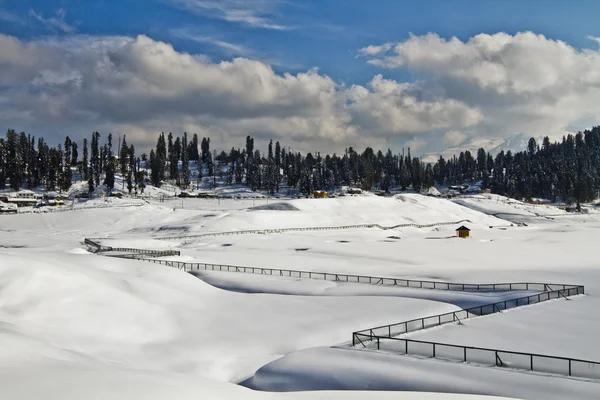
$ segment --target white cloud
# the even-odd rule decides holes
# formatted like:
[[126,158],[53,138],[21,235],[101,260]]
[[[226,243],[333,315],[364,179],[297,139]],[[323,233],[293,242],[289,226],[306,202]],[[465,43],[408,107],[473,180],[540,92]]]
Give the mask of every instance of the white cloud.
[[349,110],[355,123],[365,130],[377,131],[379,135],[393,136],[400,134],[419,133],[448,128],[462,128],[474,125],[481,121],[482,115],[478,110],[458,101],[441,97],[435,97],[427,98],[428,94],[424,92],[418,84],[410,83],[397,83],[396,81],[384,79],[381,75],[376,75],[366,87],[360,86],[354,86],[346,92],[349,102]]
[[450,146],[454,146],[459,145],[459,144],[464,142],[467,137],[467,135],[462,132],[454,130],[453,130],[446,132],[443,137],[443,140],[446,145]]
[[588,34],[587,39],[590,40],[594,41],[600,45],[600,37],[595,37],[591,35],[589,35]]
[[33,10],[29,10],[29,16],[35,19],[46,26],[53,29],[57,29],[65,33],[70,33],[75,31],[75,27],[67,23],[65,20],[67,14],[65,10],[61,8],[56,11],[54,16],[45,19],[42,15],[37,13]]
[[170,34],[174,37],[195,42],[208,44],[224,51],[228,54],[247,57],[251,56],[254,52],[250,49],[242,45],[232,43],[209,36],[199,35],[188,29],[184,28],[178,28],[170,31]]
[[177,52],[171,45],[142,36],[136,38],[73,36],[63,39],[48,39],[26,42],[0,34],[0,63],[3,67],[0,83],[1,120],[5,126],[46,136],[56,133],[57,137],[68,133],[77,138],[94,130],[117,133],[130,132],[142,141],[141,146],[152,146],[159,131],[202,133],[211,135],[222,149],[241,144],[248,133],[260,140],[276,139],[299,150],[341,151],[346,146],[384,145],[392,142],[413,140],[418,144],[426,139],[417,136],[436,130],[460,129],[477,124],[481,117],[479,110],[458,101],[429,93],[418,84],[400,83],[377,76],[366,86],[357,85],[347,88],[315,69],[296,74],[277,74],[265,63],[238,57],[230,61],[212,62],[200,56]]
[[406,40],[392,45],[384,44],[386,51],[374,51],[366,48],[360,52],[367,57],[369,63],[387,68],[407,68],[427,78],[426,87],[431,91],[438,90],[448,99],[453,99],[481,111],[483,118],[480,124],[469,131],[471,135],[504,135],[516,132],[522,132],[536,136],[561,129],[581,119],[600,120],[600,110],[596,106],[600,100],[600,51],[586,49],[578,50],[564,42],[528,32],[511,35],[504,33],[477,35],[464,42],[456,38],[444,39],[432,33],[421,36],[412,36]]
[[249,27],[274,30],[290,30],[294,27],[273,23],[271,16],[280,2],[279,0],[168,0],[174,5],[195,13],[209,17],[223,20],[234,23],[238,23]]
[[370,45],[359,50],[359,53],[364,56],[374,56],[388,51],[393,47],[393,43],[383,43],[385,44],[377,45]]
[[5,10],[0,9],[0,20],[3,21],[14,23],[23,24],[24,20],[17,15],[16,15]]

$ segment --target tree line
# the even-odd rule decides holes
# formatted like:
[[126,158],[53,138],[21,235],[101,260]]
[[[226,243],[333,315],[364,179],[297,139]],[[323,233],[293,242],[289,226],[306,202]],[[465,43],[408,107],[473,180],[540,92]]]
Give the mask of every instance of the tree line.
[[386,191],[392,188],[423,190],[434,185],[479,184],[495,193],[517,198],[539,197],[578,203],[596,198],[600,189],[600,126],[577,134],[564,136],[562,142],[551,143],[546,136],[540,146],[534,138],[530,139],[526,150],[514,153],[501,151],[494,157],[481,147],[474,156],[470,151],[465,151],[446,160],[442,156],[434,163],[425,163],[418,157],[412,157],[410,150],[395,155],[389,148],[385,153],[367,147],[361,154],[350,146],[341,154],[302,153],[293,151],[277,142],[270,141],[265,153],[255,148],[253,138],[247,135],[244,147],[232,147],[229,152],[210,153],[210,138],[204,137],[200,140],[196,133],[190,137],[185,132],[181,137],[160,133],[155,146],[148,155],[136,156],[134,145],[128,145],[125,135],[113,151],[113,134],[108,134],[103,144],[99,132],[93,132],[89,141],[84,138],[80,146],[68,137],[56,147],[51,147],[41,138],[9,130],[4,138],[0,138],[0,189],[8,186],[14,190],[44,186],[49,190],[68,190],[72,183],[72,170],[77,170],[81,179],[87,181],[89,193],[102,184],[110,191],[114,188],[116,171],[120,173],[129,192],[143,192],[146,182],[158,187],[167,180],[184,190],[191,186],[190,161],[198,165],[196,178],[199,182],[205,175],[226,185],[244,184],[254,191],[280,192],[282,188],[296,189],[306,196],[317,190],[330,190],[344,185]]

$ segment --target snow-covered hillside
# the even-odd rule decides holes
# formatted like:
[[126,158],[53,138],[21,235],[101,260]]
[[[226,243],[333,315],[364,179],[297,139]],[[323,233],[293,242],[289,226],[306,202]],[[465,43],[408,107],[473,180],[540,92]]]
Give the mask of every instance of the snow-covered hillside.
[[[448,200],[415,195],[401,195],[391,198],[364,196],[322,199],[251,201],[183,199],[183,209],[159,201],[128,208],[91,208],[59,213],[0,216],[0,339],[0,387],[9,399],[185,399],[354,398],[451,399],[468,397],[446,393],[490,394],[518,398],[594,398],[596,384],[424,360],[329,347],[347,344],[355,330],[497,301],[511,293],[454,293],[424,289],[409,289],[215,272],[192,275],[158,264],[93,255],[82,243],[84,237],[98,238],[107,245],[147,248],[173,248],[181,251],[180,260],[464,282],[542,281],[586,284],[586,310],[600,305],[593,296],[600,290],[600,276],[589,250],[594,247],[600,220],[595,214],[550,220],[532,215],[528,227],[515,227],[509,222],[490,215],[492,202],[481,204],[479,211]],[[404,223],[428,224],[463,220],[472,230],[470,239],[455,239],[454,225],[425,228],[408,227],[387,231],[374,228],[266,234],[221,236],[163,241],[156,238],[248,229],[343,225],[375,223],[387,226]],[[258,390],[397,390],[441,393],[332,392],[288,393],[264,393],[237,386],[238,381]],[[594,319],[577,338],[580,346],[591,345],[600,329]],[[522,335],[536,335],[524,323]],[[552,353],[553,342],[548,341],[545,352]],[[498,330],[511,328],[499,322]],[[561,330],[559,322],[550,329]],[[537,345],[544,350],[544,338]],[[218,207],[219,211],[200,209]]]
[[[476,137],[470,138],[461,143],[436,152],[424,154],[422,158],[424,162],[434,163],[439,159],[440,155],[447,159],[451,159],[454,155],[458,156],[461,152],[469,151],[475,157],[479,148],[482,148],[494,156],[502,150],[514,152],[522,151],[526,149],[531,136],[521,133],[517,133],[504,137],[495,137],[491,138],[485,137]],[[540,146],[545,136],[548,136],[551,142],[562,141],[562,137],[571,134],[575,135],[575,132],[563,131],[559,131],[550,133],[546,135],[535,137],[537,143]]]

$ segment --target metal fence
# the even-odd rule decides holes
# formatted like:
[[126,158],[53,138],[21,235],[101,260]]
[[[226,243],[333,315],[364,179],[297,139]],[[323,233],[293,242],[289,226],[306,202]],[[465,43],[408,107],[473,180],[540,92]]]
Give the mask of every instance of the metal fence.
[[95,252],[109,253],[123,253],[121,254],[106,254],[114,257],[127,258],[139,258],[140,256],[157,257],[176,256],[180,256],[180,251],[176,250],[153,250],[130,248],[126,248],[107,246],[102,245],[93,240],[86,238],[83,242]]
[[566,284],[532,283],[508,283],[486,284],[473,284],[431,281],[357,275],[323,272],[269,268],[245,266],[240,266],[206,263],[194,263],[168,260],[152,259],[145,259],[144,261],[165,265],[189,272],[196,270],[201,270],[244,273],[274,276],[311,279],[340,282],[356,283],[424,289],[473,292],[518,291],[531,291],[550,292],[568,290],[579,288],[583,291],[583,286]]
[[467,219],[463,219],[463,220],[451,222],[444,222],[429,224],[413,224],[415,223],[400,224],[387,227],[376,224],[360,224],[340,226],[305,227],[285,228],[258,229],[256,230],[246,230],[223,232],[208,233],[193,235],[158,237],[153,239],[162,240],[171,240],[190,239],[208,237],[233,235],[252,234],[267,234],[288,232],[301,231],[316,231],[337,230],[367,228],[375,228],[383,230],[389,230],[408,227],[423,228],[427,228],[448,225],[454,225],[467,222],[471,224],[471,221]]
[[[361,345],[362,341],[358,338],[368,337],[375,341],[378,338],[392,338],[404,334],[460,321],[465,319],[497,313],[502,311],[527,305],[539,303],[555,299],[566,298],[584,293],[584,286],[574,285],[545,284],[545,289],[548,290],[541,293],[470,308],[462,310],[441,314],[380,326],[359,331],[353,333],[353,346]],[[552,289],[553,288],[563,287],[559,289]]]
[[274,276],[291,277],[346,282],[441,290],[468,291],[540,291],[541,293],[466,309],[353,332],[352,339],[352,346],[386,351],[400,354],[434,358],[460,362],[472,362],[478,364],[586,378],[600,379],[600,363],[592,361],[545,355],[414,340],[396,337],[400,335],[480,316],[487,315],[522,306],[576,295],[584,294],[584,286],[578,285],[543,283],[515,283],[469,284],[446,282],[426,281],[320,272],[200,263],[192,263],[143,257],[155,257],[179,255],[179,251],[169,250],[149,250],[104,246],[94,240],[86,238],[84,243],[97,252],[112,253],[107,255],[115,257],[137,259],[169,266],[185,271],[204,270],[245,273]]
[[[165,265],[185,271],[203,270],[244,273],[320,280],[340,282],[372,284],[376,285],[452,291],[473,292],[520,291],[531,291],[548,292],[569,290],[573,288],[580,288],[583,292],[583,286],[578,285],[564,284],[519,282],[507,283],[496,283],[482,284],[447,282],[424,280],[415,280],[399,278],[368,276],[349,274],[283,269],[231,265],[208,263],[195,263],[156,259],[144,259],[144,261]],[[169,250],[165,251],[155,250],[146,250],[126,248],[116,248],[102,245],[95,239],[86,238],[84,242],[97,251],[106,252],[128,252],[142,254],[157,254],[169,251],[177,254],[164,255],[180,255],[179,251]],[[116,255],[125,258],[132,258],[125,255]]]
[[442,314],[391,324],[354,332],[352,336],[352,346],[375,350],[380,350],[405,355],[410,355],[462,362],[471,362],[479,364],[586,378],[600,379],[600,362],[554,356],[510,351],[416,340],[398,337],[400,335],[461,321],[465,319],[492,314],[518,307],[577,295],[584,294],[584,287],[579,285],[572,286],[562,285],[546,285],[546,288],[566,286],[562,289],[546,291],[541,293],[524,297]]
[[457,362],[468,362],[481,365],[507,368],[591,379],[600,379],[600,362],[547,355],[509,351],[496,349],[457,345],[408,339],[387,337],[371,337],[365,334],[355,333],[354,340],[362,342],[365,348],[390,352],[399,354],[438,359]]

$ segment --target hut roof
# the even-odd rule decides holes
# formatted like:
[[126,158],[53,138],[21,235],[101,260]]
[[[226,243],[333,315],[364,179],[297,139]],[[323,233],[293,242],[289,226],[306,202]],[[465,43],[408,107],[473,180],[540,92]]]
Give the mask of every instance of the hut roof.
[[470,231],[470,229],[466,227],[464,225],[456,229],[456,231]]

